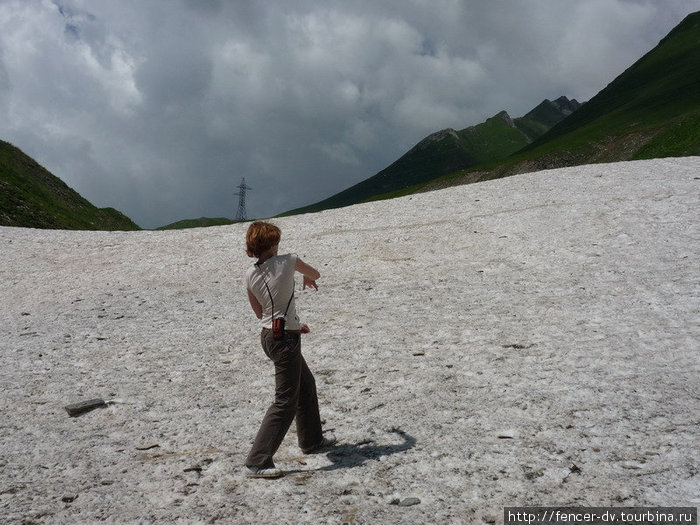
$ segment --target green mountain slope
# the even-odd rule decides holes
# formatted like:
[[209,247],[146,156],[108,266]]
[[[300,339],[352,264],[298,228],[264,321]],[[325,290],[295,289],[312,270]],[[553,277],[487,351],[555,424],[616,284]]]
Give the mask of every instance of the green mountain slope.
[[446,129],[428,136],[390,166],[371,177],[321,202],[285,213],[284,215],[310,212],[339,207],[365,201],[381,194],[404,191],[414,186],[453,172],[496,159],[501,159],[522,148],[580,107],[577,101],[561,97],[554,101],[545,100],[525,116],[513,120],[504,110],[483,123],[462,130]]
[[185,229],[205,227],[228,225],[238,222],[224,217],[218,218],[201,217],[197,219],[189,219],[181,220],[155,229],[162,230]]
[[433,189],[453,184],[461,184],[537,170],[592,163],[679,156],[700,155],[700,11],[688,16],[649,52],[619,76],[580,109],[553,127],[520,151],[505,160],[486,164],[448,176],[425,185],[423,189]]
[[136,230],[140,229],[132,220],[113,208],[97,208],[19,149],[0,140],[0,226],[11,226],[50,229],[115,230]]

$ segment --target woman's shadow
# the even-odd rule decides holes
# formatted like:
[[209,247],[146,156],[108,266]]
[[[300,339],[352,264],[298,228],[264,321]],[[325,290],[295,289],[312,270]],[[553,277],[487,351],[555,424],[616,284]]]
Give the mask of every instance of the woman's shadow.
[[406,451],[414,447],[417,441],[415,438],[398,428],[394,428],[389,431],[402,437],[403,443],[391,445],[379,445],[371,441],[364,441],[354,444],[347,444],[337,445],[330,449],[326,454],[327,458],[333,463],[315,470],[319,471],[331,471],[341,469],[348,469],[364,465],[368,460],[377,460],[382,457]]

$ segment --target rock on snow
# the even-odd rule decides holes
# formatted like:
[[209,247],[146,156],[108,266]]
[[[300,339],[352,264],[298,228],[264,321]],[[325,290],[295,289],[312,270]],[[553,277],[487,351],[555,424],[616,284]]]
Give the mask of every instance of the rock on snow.
[[[314,332],[304,339],[304,354],[316,376],[326,429],[336,433],[340,444],[325,455],[302,456],[292,429],[275,459],[288,476],[275,482],[245,479],[241,466],[273,391],[272,368],[260,349],[255,320],[243,290],[243,275],[251,262],[243,251],[245,225],[167,232],[79,232],[0,228],[0,409],[0,514],[5,522],[89,522],[218,521],[232,523],[500,523],[504,505],[698,505],[700,289],[700,157],[690,157],[564,168],[274,221],[283,228],[282,250],[295,252],[322,271],[319,292],[298,290],[300,313]],[[107,405],[74,418],[66,414],[65,405],[98,398]]]

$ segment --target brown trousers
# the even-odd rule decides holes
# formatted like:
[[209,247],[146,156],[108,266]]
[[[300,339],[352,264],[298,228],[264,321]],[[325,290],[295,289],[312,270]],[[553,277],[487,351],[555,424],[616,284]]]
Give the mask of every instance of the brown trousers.
[[281,444],[293,420],[296,420],[298,443],[302,451],[312,449],[323,440],[315,380],[301,353],[301,335],[294,333],[285,333],[283,340],[275,341],[270,330],[263,330],[261,334],[261,343],[266,355],[273,361],[275,368],[275,398],[273,404],[267,410],[245,463],[249,467],[269,468],[274,467],[273,456]]

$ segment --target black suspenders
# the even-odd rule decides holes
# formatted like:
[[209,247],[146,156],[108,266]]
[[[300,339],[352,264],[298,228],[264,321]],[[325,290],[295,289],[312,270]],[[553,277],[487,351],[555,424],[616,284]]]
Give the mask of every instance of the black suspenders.
[[[272,306],[272,317],[274,317],[274,302],[273,297],[270,290],[267,282],[261,272],[261,276],[270,297]],[[294,297],[294,289],[290,298],[284,313],[283,316],[286,317],[287,312],[292,300]]]

